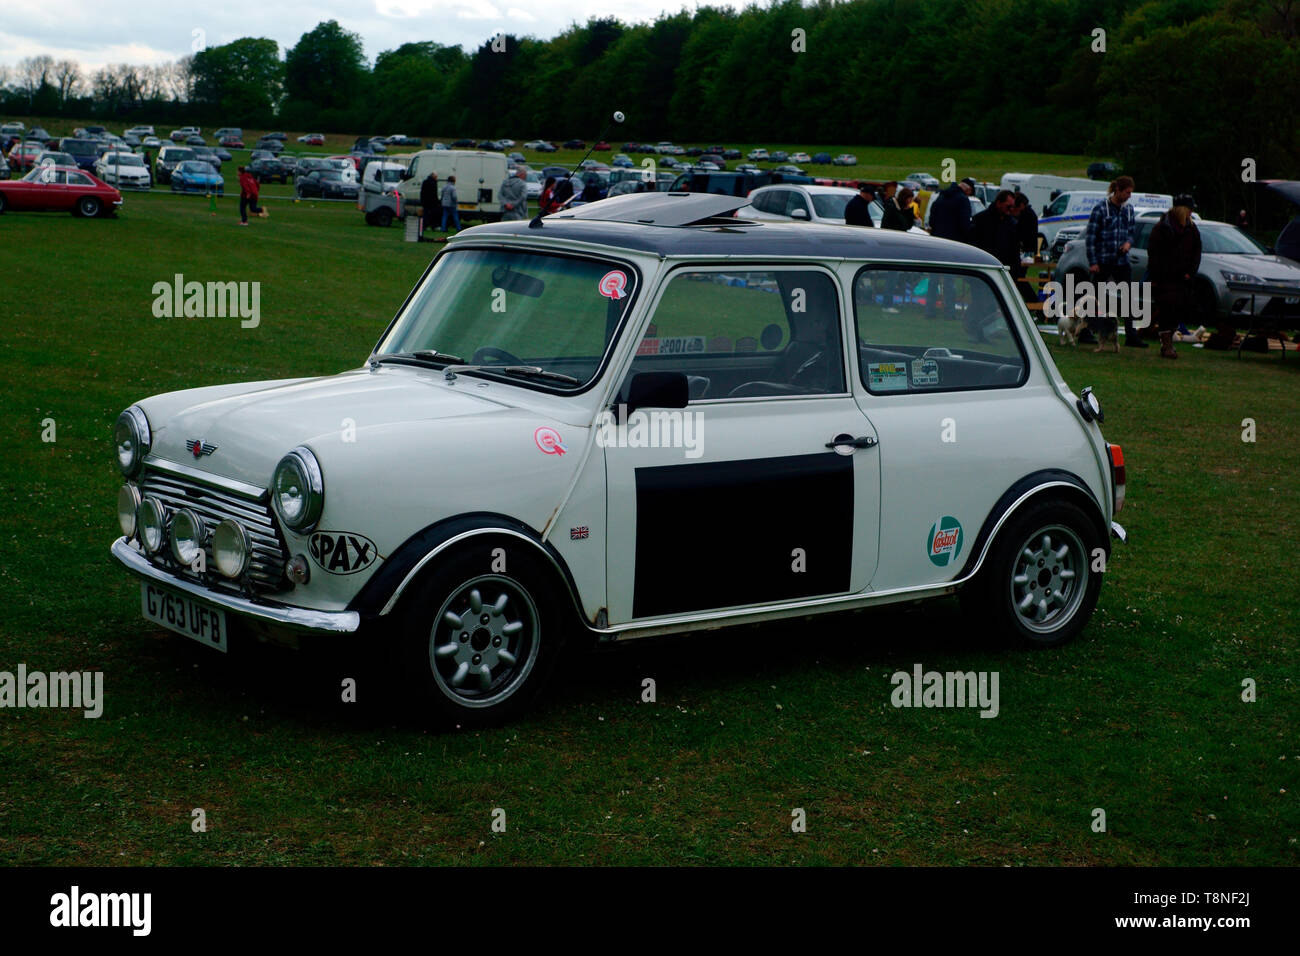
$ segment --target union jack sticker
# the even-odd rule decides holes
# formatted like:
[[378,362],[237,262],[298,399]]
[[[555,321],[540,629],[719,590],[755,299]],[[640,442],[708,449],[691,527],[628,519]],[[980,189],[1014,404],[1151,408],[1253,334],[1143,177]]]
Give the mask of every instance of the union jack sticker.
[[589,538],[589,530],[588,526],[578,526],[570,529],[570,534],[571,540],[581,540]]

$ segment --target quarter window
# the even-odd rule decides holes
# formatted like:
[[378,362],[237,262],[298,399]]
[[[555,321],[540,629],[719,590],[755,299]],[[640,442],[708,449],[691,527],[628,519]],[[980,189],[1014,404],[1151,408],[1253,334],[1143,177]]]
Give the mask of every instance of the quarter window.
[[881,395],[1019,386],[1024,381],[1028,366],[1003,300],[987,277],[976,273],[937,270],[865,268],[854,281],[854,299],[861,379],[870,392]]
[[1067,207],[1070,198],[1068,194],[1056,197],[1046,210],[1046,216],[1058,216],[1063,215]]

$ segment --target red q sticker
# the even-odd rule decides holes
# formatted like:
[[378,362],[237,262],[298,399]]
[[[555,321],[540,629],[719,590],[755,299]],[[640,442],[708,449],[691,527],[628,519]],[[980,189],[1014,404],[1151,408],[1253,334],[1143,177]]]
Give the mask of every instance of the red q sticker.
[[598,283],[598,290],[602,296],[616,300],[620,299],[626,296],[627,275],[622,271],[614,270],[605,274]]
[[534,439],[539,449],[544,453],[550,455],[562,455],[567,451],[557,431],[547,426],[543,426],[536,429]]

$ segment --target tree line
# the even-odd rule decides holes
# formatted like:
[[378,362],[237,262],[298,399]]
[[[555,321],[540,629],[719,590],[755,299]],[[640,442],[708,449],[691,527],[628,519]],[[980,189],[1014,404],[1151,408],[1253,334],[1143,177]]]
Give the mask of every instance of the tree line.
[[7,114],[173,119],[199,123],[432,136],[591,138],[614,109],[624,109],[630,121],[615,134],[624,139],[920,146],[1082,153],[1116,157],[1143,189],[1210,193],[1223,208],[1241,203],[1251,190],[1242,177],[1248,167],[1260,178],[1296,178],[1300,160],[1300,0],[944,0],[778,0],[738,11],[700,6],[636,25],[598,17],[545,40],[509,33],[487,38],[472,52],[430,40],[406,43],[368,60],[360,38],[333,21],[321,22],[283,53],[273,39],[242,38],[160,67],[109,66],[85,77],[75,63],[23,61],[3,85],[2,110]]

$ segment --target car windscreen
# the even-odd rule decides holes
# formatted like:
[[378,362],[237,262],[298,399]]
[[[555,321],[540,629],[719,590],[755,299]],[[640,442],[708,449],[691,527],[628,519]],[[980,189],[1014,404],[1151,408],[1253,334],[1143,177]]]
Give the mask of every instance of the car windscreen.
[[1200,225],[1199,229],[1202,243],[1202,253],[1258,255],[1264,253],[1264,249],[1250,237],[1234,226],[1220,226]]
[[577,380],[570,382],[520,375],[511,378],[521,385],[574,390],[585,386],[594,378],[621,321],[635,298],[639,276],[632,268],[610,260],[503,249],[465,249],[446,252],[375,351],[382,354],[435,350],[459,357],[474,365],[533,366]]
[[144,165],[142,157],[134,154],[118,153],[108,154],[104,157],[104,162],[109,165],[141,167]]
[[816,215],[819,218],[843,221],[845,216],[845,208],[853,195],[829,194],[812,194],[811,197]]
[[61,151],[77,156],[92,155],[96,154],[99,144],[96,140],[73,140],[69,139],[62,142],[63,150]]
[[176,163],[194,159],[195,155],[193,151],[188,149],[173,149],[166,151],[165,161]]

